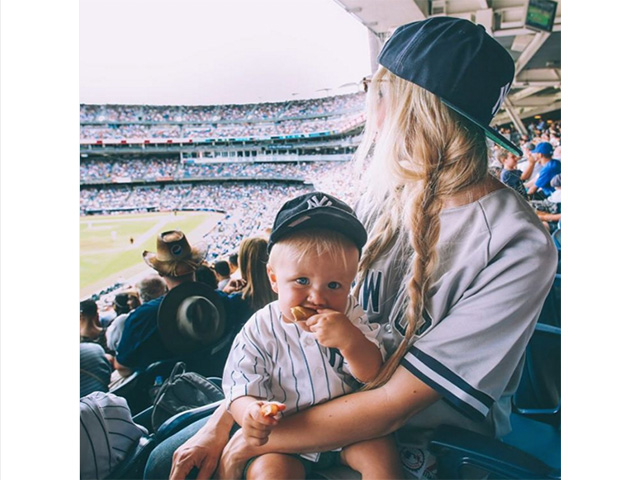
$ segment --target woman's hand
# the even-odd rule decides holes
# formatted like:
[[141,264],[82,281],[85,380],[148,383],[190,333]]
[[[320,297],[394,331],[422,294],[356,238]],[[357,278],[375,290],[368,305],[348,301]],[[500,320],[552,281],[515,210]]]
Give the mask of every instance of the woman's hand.
[[245,468],[247,461],[258,454],[246,441],[243,435],[242,430],[238,430],[227,444],[222,453],[216,475],[217,479],[241,479]]
[[193,468],[199,468],[198,480],[205,479],[210,479],[216,468],[226,442],[226,438],[222,438],[204,430],[201,430],[181,446],[174,452],[171,470],[169,480],[183,480]]

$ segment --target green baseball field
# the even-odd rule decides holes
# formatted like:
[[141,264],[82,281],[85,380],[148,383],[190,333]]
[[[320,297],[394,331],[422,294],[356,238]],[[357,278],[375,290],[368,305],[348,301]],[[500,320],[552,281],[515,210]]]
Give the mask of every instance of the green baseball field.
[[125,282],[151,268],[143,262],[142,255],[143,250],[156,251],[156,237],[160,232],[176,229],[184,231],[191,243],[195,243],[214,227],[223,215],[218,213],[204,212],[167,212],[161,213],[132,214],[80,217],[80,298],[85,298],[118,281]]

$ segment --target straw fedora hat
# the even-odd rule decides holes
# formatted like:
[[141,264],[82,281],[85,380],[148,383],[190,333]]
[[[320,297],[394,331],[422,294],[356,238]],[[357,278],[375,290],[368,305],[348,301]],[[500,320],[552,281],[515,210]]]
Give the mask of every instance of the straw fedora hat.
[[188,274],[194,272],[203,261],[209,248],[202,242],[192,247],[183,232],[176,230],[172,230],[158,234],[157,241],[157,253],[150,252],[145,250],[142,255],[145,262],[152,268],[162,275],[176,277]]
[[162,301],[159,308],[157,320],[159,333],[163,343],[171,352],[177,355],[194,352],[217,341],[224,335],[226,324],[226,311],[221,298],[211,286],[200,282],[185,282],[171,289]]

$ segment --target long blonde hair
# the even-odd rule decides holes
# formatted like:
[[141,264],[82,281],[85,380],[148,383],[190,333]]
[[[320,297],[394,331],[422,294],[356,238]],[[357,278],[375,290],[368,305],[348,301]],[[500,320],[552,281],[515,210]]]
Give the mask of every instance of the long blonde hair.
[[[428,302],[427,296],[437,265],[437,246],[440,234],[440,217],[444,199],[486,179],[488,164],[487,144],[484,131],[442,103],[440,99],[423,88],[402,79],[381,66],[373,77],[368,98],[367,123],[363,139],[356,154],[356,163],[369,162],[365,179],[366,190],[362,193],[361,204],[364,224],[368,226],[369,240],[363,250],[355,292],[359,293],[366,272],[378,258],[390,248],[394,241],[407,241],[406,249],[409,257],[410,279],[407,289],[408,296],[402,299],[401,315],[406,318],[407,326],[404,338],[394,353],[387,361],[376,378],[364,387],[368,389],[382,385],[390,378],[411,345],[413,336]],[[381,109],[385,117],[379,128],[377,124]]]
[[248,301],[253,309],[257,310],[278,298],[271,288],[266,269],[268,257],[266,240],[260,237],[251,237],[242,240],[238,253],[238,262],[242,277],[246,281],[246,285],[242,291],[242,298]]

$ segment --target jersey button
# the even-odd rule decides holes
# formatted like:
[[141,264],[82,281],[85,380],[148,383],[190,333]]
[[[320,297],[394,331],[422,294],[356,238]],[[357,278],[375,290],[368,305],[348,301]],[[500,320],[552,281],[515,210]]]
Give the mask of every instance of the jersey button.
[[386,332],[391,332],[392,330],[391,324],[389,322],[384,328]]
[[314,343],[314,339],[309,337],[304,340],[305,345],[310,346],[312,346]]

